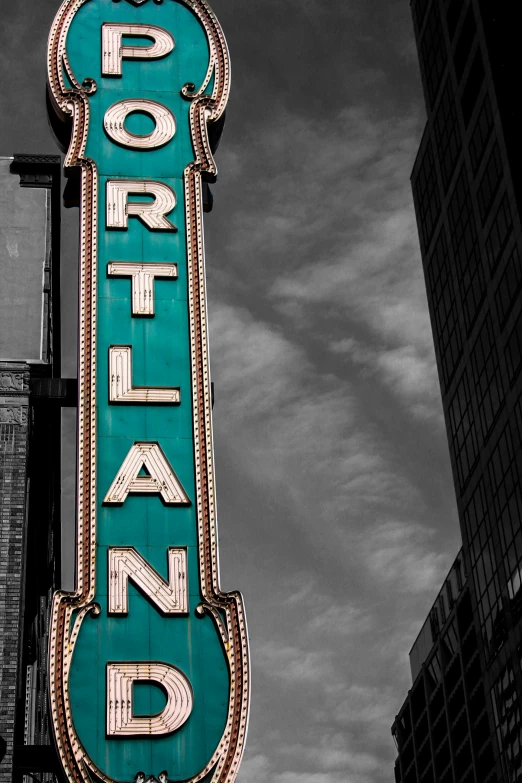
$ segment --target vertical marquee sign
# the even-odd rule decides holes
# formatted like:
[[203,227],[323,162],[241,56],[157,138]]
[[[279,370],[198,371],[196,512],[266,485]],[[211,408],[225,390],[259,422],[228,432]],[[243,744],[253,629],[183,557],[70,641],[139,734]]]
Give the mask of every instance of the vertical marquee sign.
[[241,594],[221,592],[219,585],[203,245],[202,180],[212,181],[216,174],[208,128],[222,118],[229,92],[229,58],[221,28],[205,0],[65,0],[57,13],[49,39],[48,82],[51,101],[58,117],[71,126],[71,136],[64,166],[80,174],[80,285],[77,581],[75,593],[59,592],[54,596],[50,653],[51,702],[55,735],[63,766],[70,783],[169,781],[232,783],[236,778],[245,742],[249,702],[248,645]]

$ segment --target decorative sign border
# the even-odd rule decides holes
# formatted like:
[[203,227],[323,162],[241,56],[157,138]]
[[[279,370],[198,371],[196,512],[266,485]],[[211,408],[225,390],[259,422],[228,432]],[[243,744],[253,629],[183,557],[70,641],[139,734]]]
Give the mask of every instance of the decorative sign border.
[[[190,315],[191,365],[196,476],[200,585],[202,600],[197,610],[200,615],[207,613],[212,617],[219,632],[228,662],[230,675],[230,695],[226,727],[217,749],[205,768],[185,783],[197,783],[205,778],[211,783],[233,783],[237,776],[246,740],[250,695],[248,636],[242,596],[239,592],[223,593],[219,584],[213,456],[211,396],[208,351],[203,230],[202,176],[213,178],[217,172],[210,145],[207,124],[221,119],[228,99],[230,83],[230,62],[225,38],[216,17],[205,0],[179,0],[197,16],[207,35],[210,53],[209,67],[203,85],[197,90],[190,83],[183,87],[182,94],[190,103],[190,126],[195,159],[184,171]],[[66,52],[66,40],[74,16],[88,0],[64,0],[53,22],[48,43],[48,89],[53,106],[60,118],[72,120],[71,139],[64,163],[65,168],[81,170],[80,223],[80,271],[77,527],[77,584],[74,592],[57,591],[53,600],[49,658],[51,707],[55,736],[62,764],[70,783],[114,782],[93,763],[76,733],[69,704],[69,677],[74,646],[83,620],[88,613],[98,614],[100,610],[95,601],[96,519],[96,317],[98,178],[96,163],[85,156],[89,125],[89,97],[98,87],[92,78],[79,83],[72,72]],[[205,94],[213,76],[214,82],[212,94]],[[72,87],[66,86],[64,70]]]

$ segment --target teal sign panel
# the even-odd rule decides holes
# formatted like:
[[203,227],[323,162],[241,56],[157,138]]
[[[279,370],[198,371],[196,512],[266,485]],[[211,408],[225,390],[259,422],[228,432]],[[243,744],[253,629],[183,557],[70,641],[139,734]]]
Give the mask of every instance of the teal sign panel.
[[203,192],[216,175],[212,140],[218,137],[228,96],[230,69],[225,39],[214,14],[203,0],[64,0],[49,36],[48,81],[50,100],[68,138],[65,165],[80,206],[80,288],[78,442],[77,577],[76,591],[55,593],[50,646],[51,701],[55,738],[68,780],[118,782],[172,781],[230,783],[236,779],[245,744],[249,702],[248,640],[241,593],[222,593],[219,583],[203,237]]

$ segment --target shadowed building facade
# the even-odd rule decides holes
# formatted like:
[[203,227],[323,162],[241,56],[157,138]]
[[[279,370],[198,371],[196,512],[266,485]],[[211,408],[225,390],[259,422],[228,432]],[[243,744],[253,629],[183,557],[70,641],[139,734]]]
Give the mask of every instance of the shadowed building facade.
[[[450,707],[452,696],[445,685],[447,732],[428,722],[422,732],[416,724],[412,698],[419,686],[416,681],[408,699],[415,741],[412,759],[405,753],[399,717],[393,727],[399,747],[396,780],[522,780],[522,744],[520,646],[522,642],[522,396],[522,286],[520,205],[522,194],[518,109],[514,92],[520,16],[519,4],[486,0],[413,0],[412,10],[428,119],[411,179],[463,542],[463,559],[476,634],[478,659],[482,674],[475,691],[464,688],[460,713]],[[432,766],[421,764],[418,742],[427,736],[436,761]],[[469,711],[469,705],[481,688],[486,696],[485,713]],[[444,771],[436,764],[438,750],[446,740],[451,751]],[[425,685],[428,713],[431,709],[427,669],[432,659],[428,656],[419,674]],[[471,744],[457,729],[465,713],[469,722]],[[440,626],[433,635],[433,647],[439,645]],[[486,714],[490,731],[480,731]],[[446,683],[445,664],[442,660],[442,681]],[[462,666],[466,658],[461,647]]]
[[495,779],[496,744],[492,736],[490,715],[488,714],[481,647],[474,618],[472,593],[473,589],[469,579],[464,574],[462,550],[455,561],[410,652],[410,663],[413,685],[391,729],[400,754],[395,766],[395,780],[410,783],[418,781],[463,781],[469,782]]
[[24,773],[34,773],[39,780],[50,780],[57,761],[51,742],[47,673],[49,611],[52,593],[59,585],[60,563],[60,434],[61,404],[67,403],[68,384],[60,379],[59,308],[60,191],[61,161],[57,156],[17,155],[12,158],[0,158],[0,418],[0,782],[5,783],[21,780]]

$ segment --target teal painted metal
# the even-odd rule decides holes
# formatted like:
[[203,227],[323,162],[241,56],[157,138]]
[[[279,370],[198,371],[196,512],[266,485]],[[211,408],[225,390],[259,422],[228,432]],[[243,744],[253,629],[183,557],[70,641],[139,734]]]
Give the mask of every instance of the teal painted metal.
[[[80,385],[80,449],[80,473],[89,453],[89,432],[96,432],[89,485],[96,488],[95,504],[88,514],[81,476],[79,487],[80,546],[78,557],[79,580],[76,594],[57,594],[54,607],[51,669],[53,714],[58,746],[69,780],[132,781],[139,771],[156,776],[164,769],[172,781],[197,781],[203,773],[216,783],[234,781],[244,745],[248,704],[247,647],[240,595],[219,593],[216,562],[203,545],[205,526],[201,458],[195,438],[199,419],[195,407],[210,411],[208,377],[205,381],[205,399],[198,402],[195,334],[199,324],[190,320],[194,291],[189,282],[189,264],[201,233],[197,220],[186,214],[186,203],[198,218],[201,208],[198,191],[200,173],[189,170],[197,152],[189,115],[195,102],[181,92],[186,84],[203,85],[216,45],[201,22],[213,18],[204,0],[134,4],[131,0],[66,0],[59,12],[50,39],[50,90],[59,114],[73,116],[73,132],[68,161],[82,170],[83,281],[82,318],[95,306],[91,332],[96,346],[81,346],[81,356],[95,358],[95,394],[87,378]],[[109,736],[106,728],[110,697],[106,680],[108,663],[157,662],[177,668],[190,683],[194,703],[188,719],[177,730],[152,736]],[[108,614],[108,552],[113,547],[134,547],[168,583],[167,548],[187,548],[188,613],[167,616],[129,579],[129,615]],[[158,495],[129,494],[121,505],[104,504],[105,496],[135,442],[158,443],[190,499],[190,505],[168,506]],[[160,181],[174,190],[178,201],[168,217],[178,231],[153,231],[139,219],[129,216],[127,230],[114,230],[106,226],[106,188],[108,180]],[[159,149],[133,149],[115,142],[104,129],[105,113],[114,103],[137,98],[156,102],[169,109],[177,121],[174,138]],[[101,29],[104,24],[153,25],[169,32],[175,40],[174,50],[161,59],[124,59],[121,79],[102,75]],[[180,405],[110,402],[109,347],[132,345],[132,386],[180,388]],[[177,263],[177,278],[154,280],[155,310],[153,318],[132,316],[132,279],[107,275],[108,263]],[[156,683],[134,684],[134,715],[152,716],[165,710],[166,696]],[[140,112],[126,119],[125,129],[144,136],[154,129],[154,120]],[[215,101],[217,65],[207,87],[200,93],[199,100]],[[122,39],[126,45],[150,45],[150,38]],[[90,289],[89,257],[96,272],[96,284]],[[84,149],[74,136],[83,123]],[[209,444],[204,471],[211,470]],[[96,215],[89,235],[89,209]],[[59,41],[66,41],[66,58],[60,48]],[[89,236],[94,237],[92,251],[88,251]],[[147,200],[130,195],[129,202]],[[216,533],[209,521],[210,539]]]

